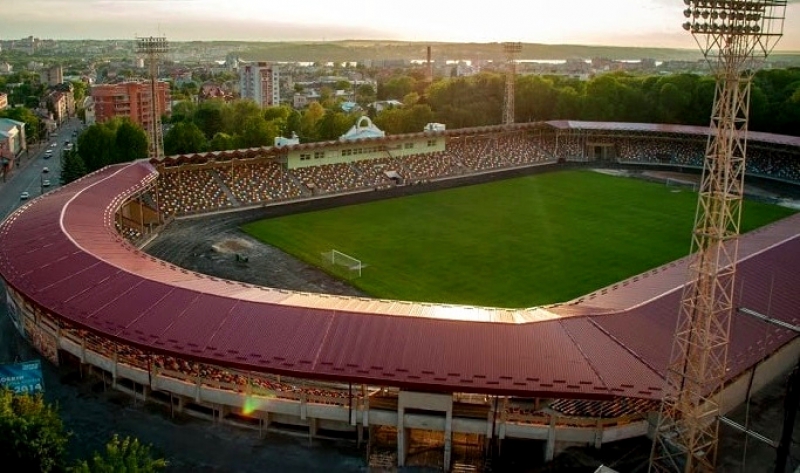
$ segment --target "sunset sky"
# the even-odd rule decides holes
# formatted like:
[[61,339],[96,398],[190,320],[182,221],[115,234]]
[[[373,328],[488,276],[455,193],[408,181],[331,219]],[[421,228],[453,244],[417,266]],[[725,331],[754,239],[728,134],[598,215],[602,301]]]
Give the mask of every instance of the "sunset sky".
[[[3,0],[3,14],[0,23],[0,39],[13,39],[31,35],[43,38],[66,39],[129,39],[136,36],[162,34],[172,41],[194,40],[309,41],[350,39],[377,39],[419,41],[488,42],[502,41],[694,48],[695,44],[690,35],[682,30],[684,2],[680,0],[595,0],[529,1],[496,0],[481,2],[458,0],[418,0],[338,2],[315,0],[298,0],[279,2],[254,0]],[[786,12],[787,20],[778,50],[800,51],[800,0],[792,0]]]

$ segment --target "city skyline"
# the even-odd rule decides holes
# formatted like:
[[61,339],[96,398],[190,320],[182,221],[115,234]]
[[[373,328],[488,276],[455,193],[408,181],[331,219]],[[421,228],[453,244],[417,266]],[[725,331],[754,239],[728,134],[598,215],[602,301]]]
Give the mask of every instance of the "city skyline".
[[[0,34],[0,39],[14,39],[30,36],[58,39],[119,39],[162,34],[174,41],[206,40],[273,41],[393,40],[402,41],[467,42],[521,41],[529,43],[688,48],[697,47],[691,36],[682,30],[684,3],[679,0],[623,0],[554,2],[532,1],[522,10],[510,0],[495,0],[487,10],[486,4],[473,4],[444,0],[437,3],[414,0],[394,4],[362,3],[355,7],[330,8],[330,4],[317,0],[297,0],[288,7],[252,0],[118,0],[5,0],[4,17],[12,19]],[[784,36],[776,49],[784,51],[800,51],[800,0],[790,0],[787,9]]]

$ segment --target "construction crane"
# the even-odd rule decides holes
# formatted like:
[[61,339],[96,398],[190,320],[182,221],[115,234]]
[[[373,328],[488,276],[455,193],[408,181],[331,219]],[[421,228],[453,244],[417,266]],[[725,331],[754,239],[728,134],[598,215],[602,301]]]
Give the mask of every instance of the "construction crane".
[[782,33],[787,0],[683,0],[686,5],[684,29],[693,35],[716,78],[716,86],[693,233],[689,279],[683,290],[671,356],[665,375],[666,387],[656,428],[650,462],[650,472],[713,472],[716,465],[720,414],[720,395],[725,379],[731,320],[734,301],[734,287],[743,196],[751,83],[755,72],[771,52]]

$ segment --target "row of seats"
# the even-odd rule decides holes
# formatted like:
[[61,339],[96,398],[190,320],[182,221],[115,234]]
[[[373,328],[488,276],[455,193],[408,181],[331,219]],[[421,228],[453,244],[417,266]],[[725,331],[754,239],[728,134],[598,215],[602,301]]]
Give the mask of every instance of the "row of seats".
[[285,172],[279,163],[267,161],[262,161],[255,163],[237,163],[233,165],[217,167],[218,172],[225,185],[229,188],[236,199],[242,204],[246,204],[293,199],[301,196],[303,192],[301,187],[296,184],[289,174]]
[[231,207],[233,205],[220,184],[220,180],[215,169],[201,168],[203,169],[189,169],[165,173],[159,177],[159,183],[161,195],[161,208],[164,214],[171,216],[201,212]]
[[[509,135],[459,138],[450,141],[445,151],[396,157],[385,157],[348,163],[321,165],[289,170],[284,165],[268,160],[217,164],[202,168],[190,168],[163,173],[159,179],[161,209],[169,216],[216,210],[234,206],[295,199],[305,195],[339,193],[364,189],[380,189],[403,183],[422,182],[455,175],[551,161],[558,157],[582,157],[582,138],[575,136],[563,136],[556,139],[551,135],[536,137],[523,133],[514,133]],[[702,140],[655,137],[627,138],[603,138],[604,145],[611,145],[616,159],[627,162],[696,166],[702,166],[706,147]],[[800,181],[800,161],[796,153],[752,146],[748,150],[747,172],[794,181]]]

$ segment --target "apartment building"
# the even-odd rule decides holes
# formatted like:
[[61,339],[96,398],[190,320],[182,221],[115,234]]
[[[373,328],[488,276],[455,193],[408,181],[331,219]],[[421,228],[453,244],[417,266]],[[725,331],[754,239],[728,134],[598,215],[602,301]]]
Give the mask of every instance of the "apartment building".
[[244,63],[239,67],[240,75],[240,94],[242,99],[250,99],[254,101],[262,107],[278,106],[280,104],[279,71],[277,65],[265,62]]
[[61,65],[56,65],[45,69],[40,72],[40,82],[47,87],[52,87],[60,84],[64,82],[63,69]]
[[[94,85],[91,89],[91,95],[94,106],[94,116],[97,123],[101,123],[116,117],[127,117],[147,130],[152,122],[150,82],[123,82],[122,83]],[[168,115],[170,111],[171,97],[168,83],[159,81],[157,85],[157,109],[160,115]]]

